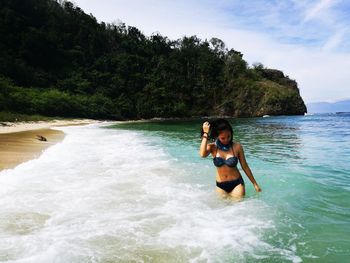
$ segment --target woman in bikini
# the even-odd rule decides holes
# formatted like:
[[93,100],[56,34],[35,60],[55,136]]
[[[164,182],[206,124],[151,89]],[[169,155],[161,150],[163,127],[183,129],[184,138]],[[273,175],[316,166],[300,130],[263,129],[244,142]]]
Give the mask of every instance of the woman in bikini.
[[[218,119],[210,123],[207,121],[203,123],[201,134],[202,138],[199,153],[201,157],[207,157],[210,153],[213,157],[213,162],[217,169],[216,180],[217,192],[225,196],[230,196],[237,200],[245,196],[245,188],[243,179],[237,167],[238,160],[243,170],[252,183],[256,191],[260,192],[261,190],[254,177],[246,161],[242,145],[236,142],[234,142],[232,137],[233,133],[232,127],[228,121],[224,119]],[[214,143],[208,143],[208,139],[215,139]]]

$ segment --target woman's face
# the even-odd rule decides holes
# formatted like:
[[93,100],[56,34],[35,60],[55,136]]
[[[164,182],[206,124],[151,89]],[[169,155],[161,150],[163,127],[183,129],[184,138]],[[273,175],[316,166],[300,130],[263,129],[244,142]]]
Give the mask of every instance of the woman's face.
[[221,131],[218,136],[219,141],[224,144],[229,144],[231,140],[231,132],[227,130],[223,130],[225,131]]

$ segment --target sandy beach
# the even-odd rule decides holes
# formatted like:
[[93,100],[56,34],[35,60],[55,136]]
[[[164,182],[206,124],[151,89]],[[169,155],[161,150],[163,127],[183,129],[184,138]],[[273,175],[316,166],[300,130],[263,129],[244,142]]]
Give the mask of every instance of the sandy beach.
[[[65,135],[62,131],[51,129],[53,127],[63,126],[84,125],[99,122],[95,120],[85,119],[75,119],[73,120],[58,120],[50,121],[28,122],[21,122],[13,123],[9,122],[3,123],[0,127],[0,170],[12,168],[23,162],[39,157],[44,150],[58,142],[62,141]],[[46,138],[46,141],[41,141],[38,136],[42,136]]]
[[31,130],[44,129],[49,129],[52,127],[66,126],[81,125],[89,124],[98,122],[97,120],[85,119],[73,119],[71,120],[57,120],[47,121],[25,122],[2,122],[0,126],[0,134],[9,133],[19,132]]

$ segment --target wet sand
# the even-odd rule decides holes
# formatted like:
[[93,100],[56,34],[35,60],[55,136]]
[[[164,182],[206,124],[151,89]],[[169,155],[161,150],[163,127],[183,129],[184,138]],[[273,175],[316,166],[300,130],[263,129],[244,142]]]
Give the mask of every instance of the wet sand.
[[[3,123],[0,127],[0,170],[13,168],[19,164],[39,157],[45,149],[63,140],[65,135],[62,131],[50,129],[52,127],[63,126],[84,125],[99,122],[95,120],[83,119],[77,119],[75,120],[61,120],[47,121],[31,122]],[[38,140],[38,135],[45,137],[48,141],[42,141]]]
[[[41,155],[44,150],[62,140],[65,135],[62,131],[50,129],[37,129],[39,130],[34,130],[11,133],[0,134],[0,170],[11,168],[13,168],[19,164],[26,161],[37,158]],[[47,139],[47,141],[41,141],[37,139],[37,135],[41,135]]]

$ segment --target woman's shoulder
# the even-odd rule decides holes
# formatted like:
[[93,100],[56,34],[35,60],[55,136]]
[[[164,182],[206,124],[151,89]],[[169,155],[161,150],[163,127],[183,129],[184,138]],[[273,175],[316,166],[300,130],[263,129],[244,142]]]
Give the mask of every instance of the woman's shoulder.
[[216,146],[215,142],[210,142],[212,143],[208,143],[208,146],[212,148],[215,147],[216,147]]
[[208,144],[208,148],[209,147],[211,151],[215,149],[216,147],[216,146],[215,142],[212,142]]
[[237,150],[244,148],[243,147],[241,144],[242,143],[237,142],[233,142],[233,147]]

